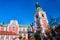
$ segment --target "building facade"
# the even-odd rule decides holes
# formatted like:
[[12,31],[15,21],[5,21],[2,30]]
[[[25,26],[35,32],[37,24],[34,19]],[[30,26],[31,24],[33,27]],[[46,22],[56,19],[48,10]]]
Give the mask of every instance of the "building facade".
[[32,27],[31,29],[30,25],[26,25],[22,24],[24,25],[18,24],[18,21],[16,20],[11,20],[9,24],[4,24],[3,22],[1,26],[0,24],[0,40],[14,40],[12,39],[16,38],[16,40],[19,40],[20,35],[21,36],[23,40],[24,39],[28,40],[28,32],[29,30],[32,31]]

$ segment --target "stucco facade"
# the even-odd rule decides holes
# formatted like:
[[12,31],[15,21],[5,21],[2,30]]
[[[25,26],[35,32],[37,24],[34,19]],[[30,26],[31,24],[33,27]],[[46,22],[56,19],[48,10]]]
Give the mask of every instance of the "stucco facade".
[[[30,25],[24,25],[24,24],[21,25],[21,24],[18,24],[18,21],[17,20],[11,20],[9,24],[2,24],[2,25],[0,25],[0,40],[13,40],[15,38],[19,40],[19,37],[22,36],[22,39],[24,39],[24,38],[27,40],[28,40],[28,32],[29,30],[32,31],[32,28],[30,27]],[[30,28],[29,27],[30,27]],[[8,37],[8,38],[7,37]],[[6,39],[7,38],[7,39]]]

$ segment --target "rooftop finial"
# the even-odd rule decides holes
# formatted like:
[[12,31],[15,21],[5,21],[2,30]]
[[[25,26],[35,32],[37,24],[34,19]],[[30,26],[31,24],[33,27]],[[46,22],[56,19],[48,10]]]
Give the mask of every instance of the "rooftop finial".
[[37,1],[36,3],[36,8],[41,6],[39,4]]

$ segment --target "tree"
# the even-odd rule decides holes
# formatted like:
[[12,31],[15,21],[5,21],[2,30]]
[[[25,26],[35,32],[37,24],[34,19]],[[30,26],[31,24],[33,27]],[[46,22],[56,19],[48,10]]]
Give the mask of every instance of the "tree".
[[49,27],[52,28],[55,24],[55,19],[54,18],[50,16],[49,21]]
[[37,30],[35,34],[34,33],[35,40],[41,40],[40,34]]
[[21,40],[22,38],[22,36],[20,36],[19,39]]
[[54,30],[56,33],[56,35],[57,33],[59,37],[60,35],[60,25],[59,25],[55,27]]
[[57,18],[56,19],[57,25],[60,25],[60,17],[59,17]]
[[49,19],[49,25],[52,29],[53,26],[60,25],[60,17],[54,18],[50,16]]

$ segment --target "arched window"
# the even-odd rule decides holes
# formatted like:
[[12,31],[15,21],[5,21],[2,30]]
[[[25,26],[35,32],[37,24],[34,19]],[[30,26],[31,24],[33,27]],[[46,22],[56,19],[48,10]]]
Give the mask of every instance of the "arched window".
[[38,15],[36,15],[36,18],[38,18]]
[[42,17],[44,17],[44,14],[42,14]]

